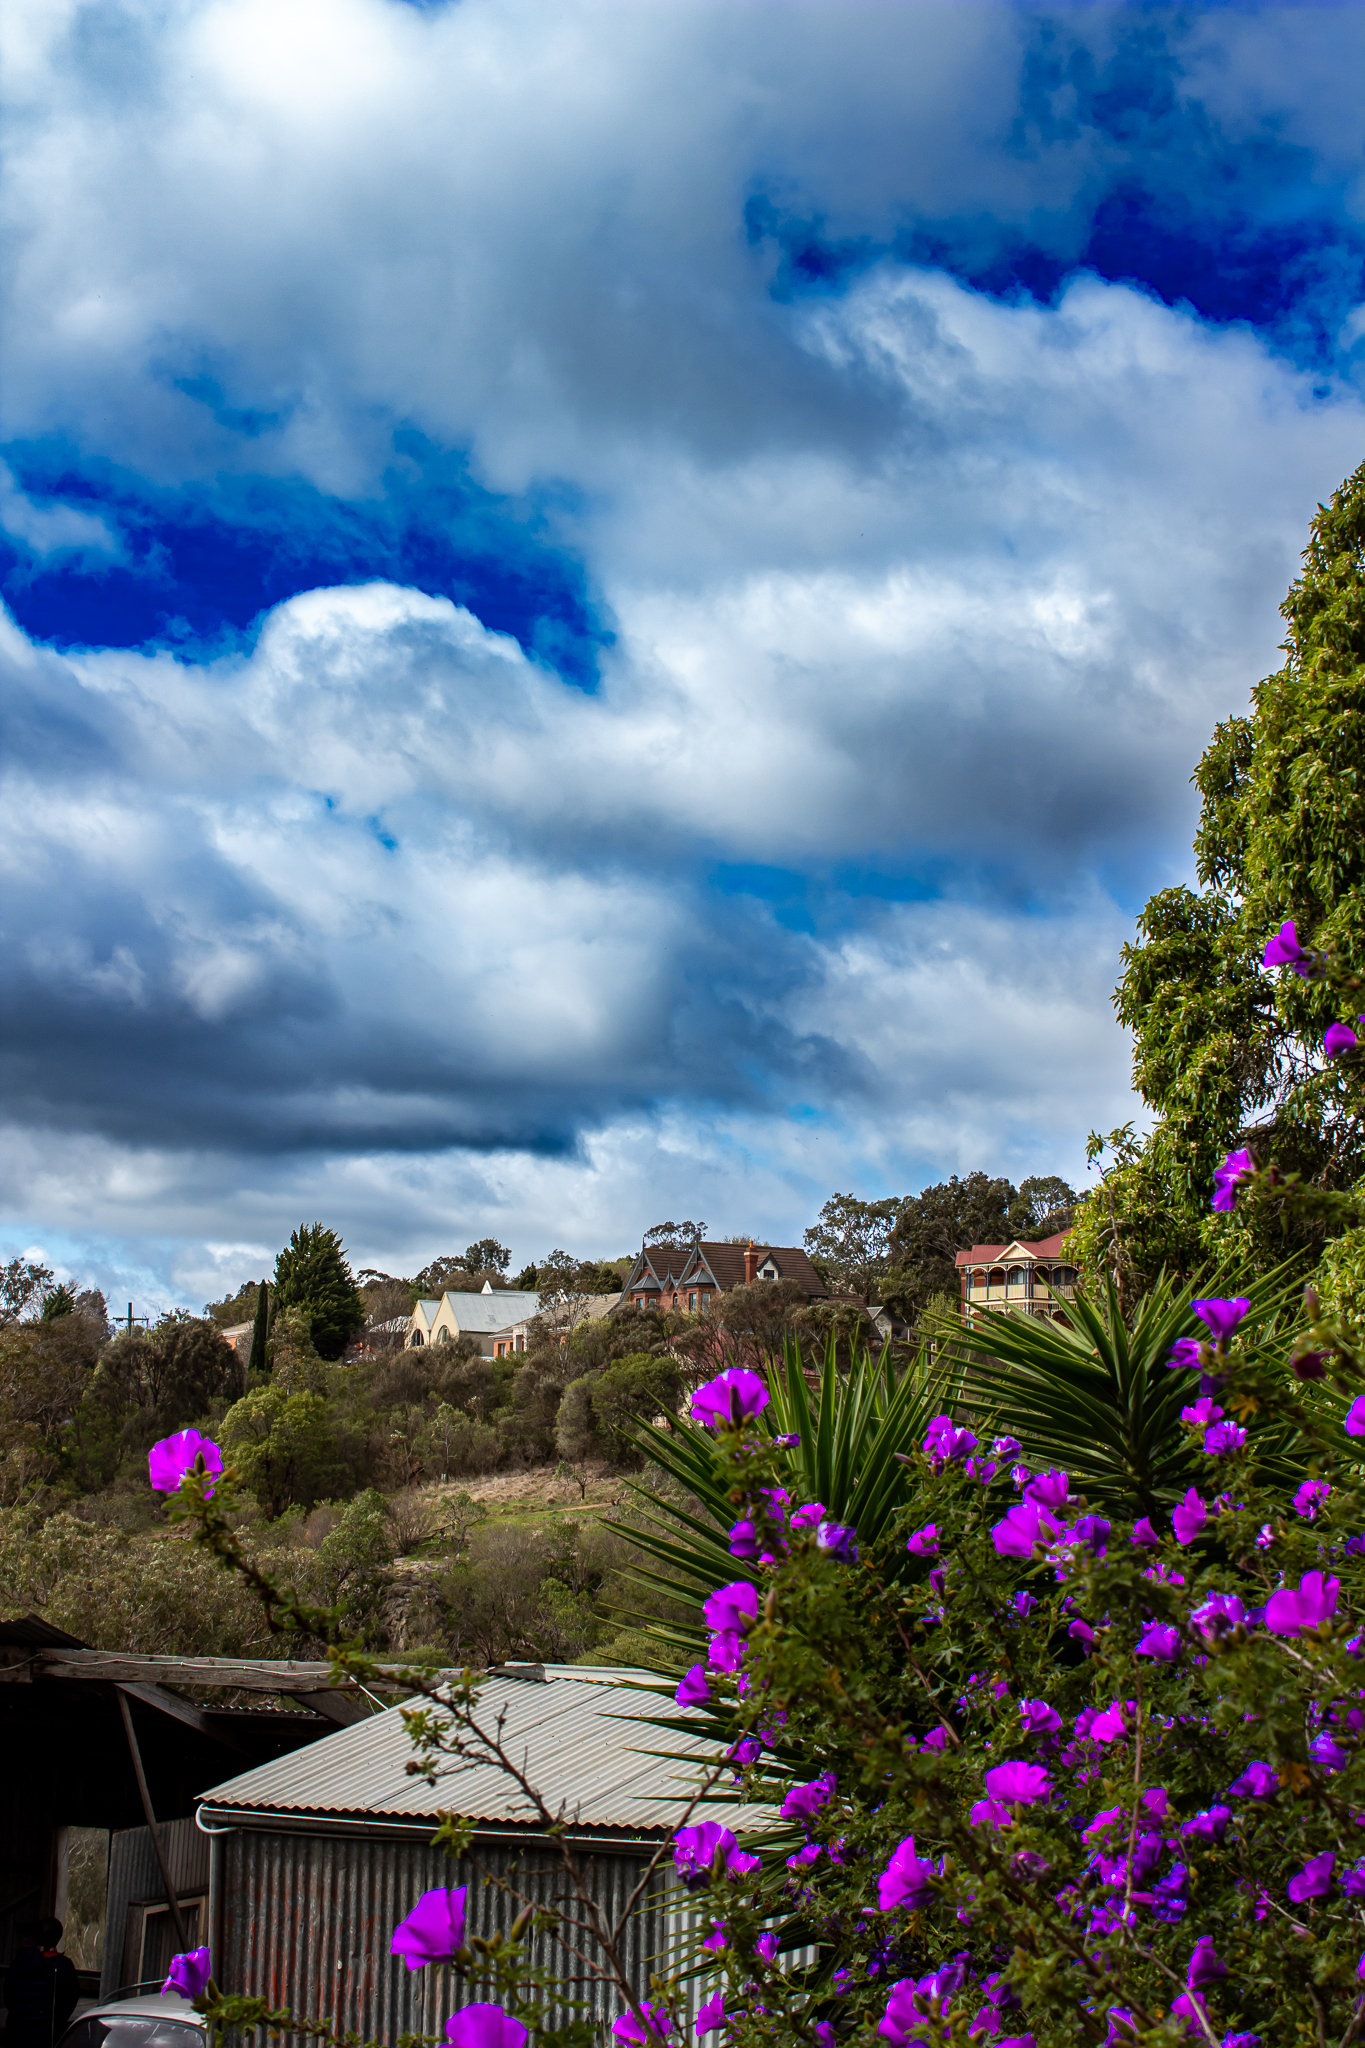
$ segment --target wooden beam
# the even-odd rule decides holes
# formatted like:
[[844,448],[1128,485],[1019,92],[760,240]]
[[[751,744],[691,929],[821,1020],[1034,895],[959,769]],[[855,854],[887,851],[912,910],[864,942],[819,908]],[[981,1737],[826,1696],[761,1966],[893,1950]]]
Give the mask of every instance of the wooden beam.
[[[34,1678],[87,1679],[124,1685],[136,1683],[221,1688],[284,1694],[293,1697],[316,1694],[360,1695],[361,1689],[346,1681],[339,1682],[328,1662],[176,1656],[141,1656],[127,1653],[41,1647],[23,1665],[0,1668],[0,1682],[26,1682]],[[380,1674],[374,1683],[401,1690],[401,1675],[393,1670]],[[458,1676],[450,1672],[437,1674],[437,1680]]]
[[352,1725],[370,1718],[373,1711],[364,1695],[357,1686],[346,1690],[316,1691],[305,1694],[291,1695],[297,1702],[339,1727]]

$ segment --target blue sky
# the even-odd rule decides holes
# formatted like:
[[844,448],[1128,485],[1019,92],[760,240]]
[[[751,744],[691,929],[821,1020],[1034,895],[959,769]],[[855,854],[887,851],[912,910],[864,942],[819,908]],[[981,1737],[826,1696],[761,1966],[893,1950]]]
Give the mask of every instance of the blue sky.
[[1126,1047],[1109,1007],[1119,948],[1148,892],[1189,873],[1190,773],[1211,729],[1275,663],[1281,601],[1315,504],[1365,457],[1365,9],[941,6],[365,0],[15,0],[4,18],[5,266],[0,402],[4,1151],[0,1252],[32,1251],[140,1306],[200,1300],[264,1266],[298,1220],[335,1222],[358,1259],[401,1271],[489,1231],[527,1256],[624,1249],[666,1214],[790,1240],[836,1187],[879,1196],[972,1168],[1083,1174],[1085,1132],[1131,1115]]

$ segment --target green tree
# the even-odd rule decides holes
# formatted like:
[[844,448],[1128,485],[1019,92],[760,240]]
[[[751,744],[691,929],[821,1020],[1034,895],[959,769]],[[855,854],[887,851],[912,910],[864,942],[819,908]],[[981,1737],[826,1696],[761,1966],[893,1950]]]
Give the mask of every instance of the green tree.
[[804,1246],[826,1282],[837,1289],[870,1296],[887,1269],[889,1239],[902,1203],[899,1197],[890,1197],[866,1203],[852,1194],[835,1194],[824,1203],[815,1225],[804,1232]]
[[74,1312],[76,1303],[74,1294],[65,1283],[61,1283],[47,1295],[42,1307],[40,1320],[46,1323],[51,1323]]
[[364,1325],[365,1309],[337,1233],[315,1222],[312,1226],[302,1226],[293,1232],[288,1245],[277,1257],[274,1280],[276,1313],[295,1307],[305,1311],[309,1319],[312,1342],[320,1357],[333,1360],[341,1356],[350,1338]]
[[248,1376],[257,1376],[265,1372],[270,1322],[270,1301],[268,1284],[263,1278],[256,1291],[250,1352],[248,1362]]
[[[1118,1017],[1134,1033],[1134,1084],[1159,1121],[1141,1144],[1127,1131],[1111,1134],[1109,1172],[1079,1219],[1076,1250],[1087,1269],[1108,1268],[1128,1288],[1148,1282],[1161,1263],[1186,1271],[1212,1255],[1235,1257],[1263,1271],[1290,1254],[1311,1262],[1340,1224],[1324,1209],[1262,1202],[1223,1218],[1210,1210],[1214,1171],[1229,1150],[1247,1147],[1255,1158],[1324,1191],[1350,1189],[1365,1173],[1358,1070],[1322,1057],[1323,1030],[1338,1016],[1337,984],[1365,969],[1365,473],[1363,466],[1318,510],[1302,566],[1281,609],[1287,624],[1284,665],[1254,690],[1251,714],[1219,724],[1194,776],[1202,801],[1194,848],[1200,889],[1162,889],[1143,908],[1114,999]],[[1266,941],[1289,919],[1302,945],[1328,956],[1335,973],[1301,974],[1263,965]]]
[[487,1237],[468,1247],[464,1255],[465,1266],[472,1273],[492,1273],[505,1274],[511,1259],[510,1250],[491,1237]]
[[306,1507],[347,1490],[354,1476],[322,1395],[307,1391],[291,1393],[273,1384],[253,1389],[228,1411],[221,1428],[222,1447],[243,1481],[273,1520],[291,1505]]
[[575,1462],[588,1458],[605,1458],[617,1463],[639,1463],[639,1455],[631,1441],[631,1432],[639,1421],[651,1422],[662,1413],[676,1414],[681,1395],[681,1378],[676,1361],[643,1353],[621,1358],[603,1370],[572,1381],[563,1394],[556,1426],[556,1443],[561,1459]]
[[959,1293],[955,1254],[974,1245],[1037,1240],[1069,1225],[1076,1192],[1056,1176],[1032,1177],[1017,1188],[1005,1177],[993,1178],[979,1171],[929,1187],[902,1202],[887,1243],[888,1270],[882,1286],[883,1299],[912,1322],[919,1316],[933,1293]]

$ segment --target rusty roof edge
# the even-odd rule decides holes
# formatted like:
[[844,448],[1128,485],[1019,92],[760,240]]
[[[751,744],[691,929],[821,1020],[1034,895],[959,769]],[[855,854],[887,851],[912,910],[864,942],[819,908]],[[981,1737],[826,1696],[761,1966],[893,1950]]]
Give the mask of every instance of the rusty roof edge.
[[[437,1816],[412,1817],[380,1815],[369,1818],[356,1812],[344,1813],[284,1809],[238,1808],[204,1801],[199,1804],[196,1817],[205,1827],[300,1833],[326,1833],[360,1837],[432,1837]],[[520,1842],[529,1845],[553,1844],[559,1841],[596,1848],[657,1848],[673,1831],[669,1825],[629,1833],[617,1827],[577,1823],[565,1829],[563,1835],[552,1835],[528,1822],[474,1827],[471,1839],[489,1842]]]

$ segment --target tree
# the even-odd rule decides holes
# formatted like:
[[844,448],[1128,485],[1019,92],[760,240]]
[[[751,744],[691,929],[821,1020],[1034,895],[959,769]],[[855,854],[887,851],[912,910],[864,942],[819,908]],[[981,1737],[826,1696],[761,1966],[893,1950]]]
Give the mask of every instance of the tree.
[[249,1379],[263,1374],[266,1369],[267,1351],[270,1323],[270,1304],[268,1283],[263,1278],[256,1290],[251,1343],[247,1367]]
[[40,1309],[54,1282],[55,1276],[51,1268],[15,1257],[0,1272],[0,1325],[6,1325],[20,1320]]
[[151,1331],[119,1334],[105,1350],[90,1386],[90,1400],[108,1413],[126,1446],[142,1451],[155,1439],[206,1417],[213,1400],[240,1392],[240,1366],[236,1354],[209,1321],[169,1316]]
[[312,1342],[320,1357],[333,1360],[340,1357],[351,1337],[363,1326],[366,1312],[337,1233],[317,1223],[294,1230],[288,1245],[277,1257],[274,1280],[276,1313],[292,1308],[304,1309],[309,1319]]
[[1078,1199],[1066,1183],[1054,1176],[1032,1178],[1017,1189],[1006,1177],[993,1178],[980,1171],[927,1188],[902,1202],[887,1242],[888,1270],[882,1285],[883,1299],[912,1322],[919,1316],[932,1293],[958,1293],[955,1253],[976,1244],[1035,1239],[1063,1226],[1055,1218]]
[[321,1395],[306,1391],[291,1393],[274,1384],[252,1390],[229,1410],[221,1426],[222,1450],[272,1520],[292,1505],[307,1507],[344,1489],[352,1475]]
[[840,1290],[869,1296],[887,1268],[889,1239],[902,1203],[899,1197],[887,1197],[875,1202],[864,1202],[850,1193],[832,1195],[823,1205],[816,1224],[804,1233],[804,1246],[828,1285]]
[[642,1241],[643,1246],[666,1243],[681,1245],[699,1243],[705,1240],[708,1226],[704,1221],[698,1222],[686,1221],[679,1223],[668,1221],[651,1227],[644,1233]]
[[63,1317],[74,1313],[76,1305],[75,1295],[65,1283],[60,1283],[45,1296],[39,1319],[45,1323],[52,1323]]
[[681,1394],[681,1378],[676,1361],[638,1353],[618,1360],[603,1370],[574,1380],[564,1391],[556,1427],[556,1446],[562,1460],[577,1462],[590,1458],[639,1463],[639,1454],[632,1445],[630,1432],[639,1421],[651,1422],[661,1413],[676,1414]]
[[[1220,723],[1194,774],[1202,804],[1194,848],[1200,889],[1162,889],[1145,906],[1114,997],[1118,1017],[1134,1033],[1134,1086],[1159,1119],[1147,1139],[1112,1133],[1110,1171],[1078,1222],[1078,1250],[1086,1267],[1108,1266],[1129,1287],[1144,1283],[1162,1261],[1186,1271],[1212,1257],[1234,1254],[1262,1272],[1289,1254],[1311,1264],[1340,1223],[1326,1209],[1262,1204],[1231,1220],[1210,1211],[1214,1171],[1228,1150],[1240,1148],[1323,1191],[1347,1190],[1365,1174],[1365,1143],[1357,1075],[1322,1055],[1322,1034],[1337,1015],[1336,982],[1365,968],[1365,471],[1362,466],[1315,516],[1302,567],[1284,602],[1286,663],[1253,691],[1251,714]],[[1302,974],[1264,965],[1266,942],[1290,919],[1302,946],[1323,955],[1337,971]]]
[[465,1265],[471,1273],[492,1273],[505,1274],[512,1254],[494,1238],[488,1237],[480,1240],[466,1249],[464,1256]]
[[258,1282],[248,1280],[234,1293],[225,1296],[221,1300],[205,1304],[204,1315],[221,1328],[231,1327],[253,1320],[257,1311]]

